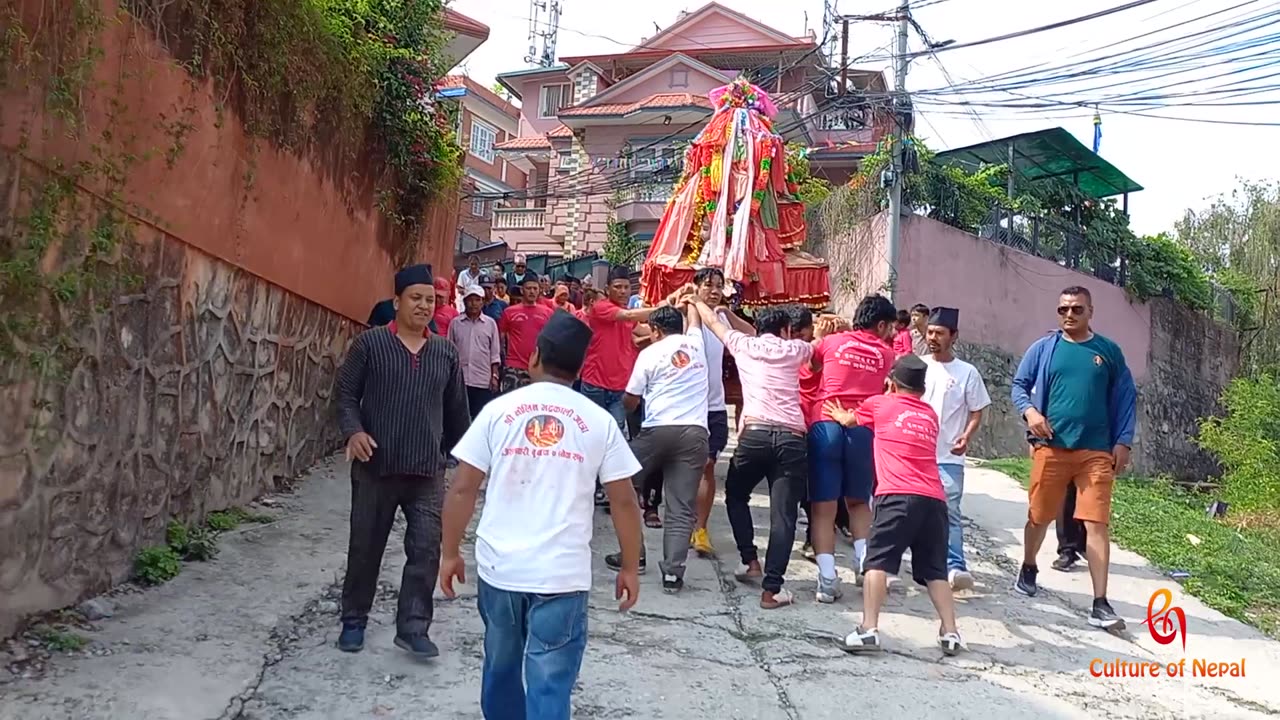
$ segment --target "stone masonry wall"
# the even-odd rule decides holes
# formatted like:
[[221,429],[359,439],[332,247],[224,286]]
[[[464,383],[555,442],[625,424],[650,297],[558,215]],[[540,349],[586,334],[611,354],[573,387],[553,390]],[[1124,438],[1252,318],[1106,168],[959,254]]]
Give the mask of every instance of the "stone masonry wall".
[[[131,270],[142,277],[133,294],[85,299],[94,309],[71,332],[59,372],[37,372],[21,360],[0,361],[0,637],[9,634],[26,614],[70,604],[128,578],[137,548],[162,542],[169,519],[199,520],[212,511],[246,503],[272,486],[273,479],[297,474],[339,445],[330,405],[336,367],[358,324],[183,243],[136,216],[126,222],[132,239],[122,249]],[[18,218],[26,188],[39,179],[29,163],[4,152],[0,164],[0,245]],[[86,229],[68,228],[68,237]]]

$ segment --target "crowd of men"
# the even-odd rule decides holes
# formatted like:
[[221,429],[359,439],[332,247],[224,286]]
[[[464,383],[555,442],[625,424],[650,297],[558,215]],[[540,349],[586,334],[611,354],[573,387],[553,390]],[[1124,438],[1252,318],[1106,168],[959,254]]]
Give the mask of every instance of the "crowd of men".
[[[907,550],[914,580],[926,588],[940,619],[938,644],[946,655],[962,651],[952,592],[975,586],[965,559],[961,510],[966,454],[991,401],[979,370],[954,354],[960,326],[958,309],[917,305],[902,313],[880,294],[865,297],[849,319],[796,306],[756,308],[751,322],[729,308],[724,274],[706,267],[655,307],[635,306],[629,269],[613,267],[599,292],[587,283],[539,278],[518,256],[513,273],[483,272],[474,258],[453,285],[418,265],[397,273],[390,322],[358,336],[338,374],[337,403],[352,469],[351,533],[339,649],[360,651],[380,564],[397,507],[406,514],[405,565],[397,612],[395,644],[424,659],[439,654],[429,635],[435,578],[449,598],[466,575],[460,547],[484,485],[485,500],[474,540],[479,612],[486,628],[481,703],[485,718],[569,718],[570,696],[585,651],[593,513],[602,506],[611,516],[620,549],[604,560],[617,573],[616,592],[622,611],[635,604],[647,562],[641,524],[663,528],[659,569],[664,592],[680,593],[690,552],[715,553],[706,530],[716,494],[714,464],[729,442],[729,387],[741,395],[735,418],[737,439],[724,484],[724,503],[739,558],[737,581],[760,588],[760,607],[780,610],[798,601],[786,580],[802,508],[808,524],[802,554],[817,564],[816,602],[835,603],[843,596],[835,544],[843,531],[853,540],[848,575],[862,589],[863,618],[842,642],[849,653],[880,649],[880,611]],[[1036,556],[1050,521],[1082,521],[1084,540],[1061,548],[1054,568],[1068,571],[1083,553],[1096,591],[1089,623],[1111,630],[1124,625],[1106,600],[1111,482],[1126,465],[1134,428],[1134,385],[1119,347],[1090,328],[1093,301],[1085,288],[1064,289],[1057,307],[1059,329],[1031,344],[1013,381],[1012,401],[1025,418],[1033,469],[1023,564],[1013,588],[1024,596],[1037,593]],[[748,502],[763,481],[769,494],[770,528],[762,562]],[[444,471],[449,455],[458,465],[447,487]]]

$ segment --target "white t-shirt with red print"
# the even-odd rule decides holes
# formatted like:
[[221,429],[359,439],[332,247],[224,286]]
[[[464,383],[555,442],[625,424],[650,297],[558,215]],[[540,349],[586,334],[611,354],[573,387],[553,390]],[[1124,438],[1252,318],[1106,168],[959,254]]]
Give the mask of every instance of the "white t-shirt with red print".
[[642,469],[610,413],[567,386],[549,382],[537,382],[489,401],[452,451],[453,456],[487,474],[485,501],[476,533],[475,553],[478,576],[492,587],[508,591],[547,594],[589,591],[592,577],[590,540],[593,532],[595,480],[605,483],[627,480]]
[[641,397],[644,401],[644,416],[641,427],[672,426],[690,426],[707,427],[709,380],[703,337],[699,327],[685,333],[669,335],[650,345],[640,352],[625,390],[629,394]]

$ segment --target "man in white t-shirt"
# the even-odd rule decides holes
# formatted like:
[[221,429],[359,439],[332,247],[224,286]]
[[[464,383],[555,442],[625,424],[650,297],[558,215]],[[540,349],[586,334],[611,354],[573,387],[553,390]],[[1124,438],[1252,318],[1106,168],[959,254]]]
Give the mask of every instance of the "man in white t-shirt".
[[[729,432],[728,417],[724,381],[724,359],[726,352],[723,342],[704,324],[701,329],[707,361],[708,388],[707,403],[707,424],[709,435],[708,459],[705,465],[698,492],[696,511],[696,523],[692,539],[692,548],[703,556],[713,556],[715,552],[707,530],[707,526],[714,502],[716,491],[715,466],[719,455],[727,445]],[[734,314],[720,311],[725,282],[721,269],[708,267],[698,270],[694,276],[695,299],[716,310],[721,323],[750,336],[755,334],[755,328]]]
[[973,586],[973,576],[968,572],[964,557],[961,506],[964,480],[965,456],[969,443],[980,424],[983,410],[992,403],[981,375],[974,366],[955,357],[953,348],[958,332],[958,309],[939,307],[933,309],[928,319],[926,337],[930,352],[924,359],[927,365],[926,388],[923,400],[931,406],[939,418],[938,450],[937,455],[941,479],[947,496],[949,523],[948,550],[948,579],[953,589],[967,589]]
[[[661,472],[664,494],[662,585],[665,592],[676,593],[682,589],[684,571],[694,526],[694,507],[708,450],[707,409],[707,365],[699,320],[694,309],[687,309],[689,325],[685,330],[686,319],[676,308],[665,306],[655,309],[648,319],[650,343],[639,354],[625,389],[623,404],[631,412],[644,401],[644,414],[639,433],[631,440],[630,448],[644,468],[634,478],[638,494],[645,488],[645,481],[652,473]],[[605,557],[608,567],[619,569],[624,565],[621,553]],[[639,564],[642,573],[646,567],[643,553]]]
[[454,581],[466,582],[460,546],[471,519],[482,482],[488,477],[484,508],[476,530],[475,557],[479,577],[477,603],[485,628],[481,707],[484,717],[570,718],[571,697],[587,642],[588,597],[592,579],[591,547],[595,485],[597,477],[607,491],[623,560],[615,586],[621,612],[635,605],[639,589],[639,565],[643,544],[640,511],[630,478],[641,469],[610,413],[571,388],[580,370],[591,335],[589,327],[567,313],[557,312],[539,334],[528,366],[533,383],[490,401],[451,452],[460,462],[443,507],[440,583],[446,597],[456,597]]

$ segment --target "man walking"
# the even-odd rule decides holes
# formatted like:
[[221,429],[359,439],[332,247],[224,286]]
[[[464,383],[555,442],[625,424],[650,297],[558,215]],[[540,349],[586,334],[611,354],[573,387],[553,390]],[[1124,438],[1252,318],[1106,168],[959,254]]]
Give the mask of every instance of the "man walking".
[[522,287],[526,277],[532,274],[527,269],[526,255],[523,253],[517,253],[514,257],[512,272],[506,274],[506,284],[509,290],[516,293],[518,288]]
[[555,311],[539,302],[539,286],[537,278],[529,274],[522,285],[520,302],[505,309],[498,324],[498,328],[506,343],[506,360],[502,369],[501,392],[505,393],[530,384],[529,364],[538,336]]
[[479,284],[484,294],[482,306],[482,312],[498,323],[509,304],[505,301],[497,298],[494,293],[494,280],[486,275],[482,275],[479,280]]
[[953,308],[937,307],[932,310],[927,327],[927,338],[930,354],[923,357],[927,367],[924,401],[930,405],[938,417],[939,430],[937,449],[937,459],[942,485],[946,495],[949,528],[947,559],[948,581],[953,590],[971,589],[974,582],[965,562],[963,544],[963,520],[961,509],[964,482],[965,458],[969,443],[979,427],[983,412],[991,401],[981,375],[974,366],[955,357],[953,348],[957,336],[959,311]]
[[[468,265],[458,273],[456,280],[456,287],[461,288],[469,287],[478,283],[482,275],[479,259],[477,255],[471,255],[468,259]],[[460,311],[463,309],[463,303],[460,296],[456,302],[456,309]]]
[[447,278],[439,277],[434,279],[435,295],[435,309],[433,314],[434,332],[448,338],[450,324],[454,318],[458,317],[460,313],[453,305],[453,288]]
[[473,421],[483,406],[491,400],[499,385],[499,374],[501,359],[501,345],[497,325],[492,319],[482,313],[483,291],[476,285],[463,291],[465,313],[451,321],[448,338],[458,350],[471,417]]
[[[624,403],[630,410],[645,402],[641,430],[631,440],[630,447],[643,468],[634,478],[637,493],[643,494],[649,476],[661,471],[666,504],[663,531],[662,587],[669,594],[682,590],[686,559],[690,548],[695,516],[694,508],[708,451],[707,408],[708,382],[705,352],[697,309],[688,306],[688,329],[679,311],[672,307],[660,307],[649,316],[650,344],[640,352],[626,389]],[[620,553],[606,557],[606,564],[615,570],[623,566],[623,558]],[[645,571],[645,557],[642,552],[640,570]]]
[[448,341],[427,331],[435,300],[430,267],[416,264],[395,274],[395,320],[387,326],[367,330],[354,340],[338,373],[336,384],[337,415],[351,465],[352,491],[349,550],[342,596],[342,628],[338,641],[339,649],[352,653],[363,649],[366,621],[374,599],[381,562],[397,509],[405,513],[405,560],[397,610],[395,644],[420,658],[436,657],[438,649],[428,636],[433,612],[432,594],[440,556],[440,512],[444,491],[444,448],[452,447],[468,428],[467,398],[456,348]]
[[1023,564],[1015,584],[1015,591],[1031,597],[1038,591],[1036,558],[1050,522],[1057,516],[1069,484],[1077,487],[1077,501],[1074,516],[1086,524],[1086,555],[1095,596],[1089,624],[1112,631],[1124,628],[1124,622],[1111,607],[1106,596],[1109,568],[1109,524],[1114,477],[1127,466],[1136,422],[1136,388],[1122,352],[1115,343],[1090,329],[1094,309],[1088,289],[1075,286],[1062,290],[1057,307],[1060,329],[1033,343],[1023,357],[1012,383],[1012,400],[1025,419],[1034,446]]
[[[727,512],[742,562],[735,575],[740,582],[762,581],[761,608],[777,609],[794,603],[793,594],[782,586],[794,543],[799,502],[804,497],[807,474],[804,418],[799,401],[799,370],[812,356],[812,345],[791,337],[791,318],[785,308],[766,307],[756,315],[756,337],[729,328],[709,305],[699,300],[695,303],[702,321],[723,344],[734,359],[741,381],[743,399],[741,429],[728,472],[725,488]],[[762,479],[767,481],[770,493],[770,534],[763,571],[759,562],[749,501],[753,491]]]
[[834,555],[836,510],[837,504],[844,501],[848,509],[854,544],[853,567],[857,583],[861,580],[871,522],[870,502],[875,480],[871,428],[859,425],[844,427],[826,411],[827,404],[835,401],[853,413],[868,398],[883,394],[886,380],[894,360],[894,354],[888,343],[893,339],[897,314],[892,302],[879,294],[864,297],[856,308],[851,330],[826,336],[814,346],[811,367],[822,375],[819,396],[822,407],[808,431],[810,526],[811,540],[819,569],[818,602],[831,603],[841,596]]
[[460,462],[445,503],[440,583],[445,596],[456,597],[455,581],[466,582],[460,547],[474,511],[481,484],[488,477],[484,507],[476,529],[475,556],[479,578],[477,605],[485,627],[481,709],[486,720],[570,720],[572,694],[588,639],[588,607],[592,576],[593,488],[598,478],[608,492],[622,559],[615,586],[620,612],[633,607],[639,592],[638,568],[643,545],[639,510],[630,478],[641,469],[611,415],[570,388],[580,369],[591,334],[586,325],[566,313],[556,313],[539,334],[528,366],[534,383],[491,401],[452,452]]

